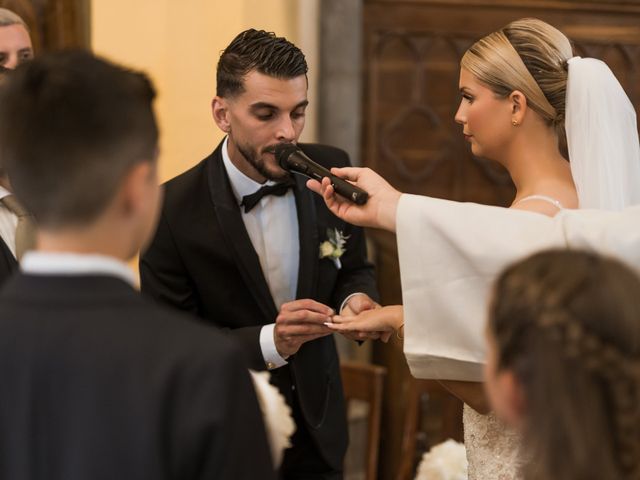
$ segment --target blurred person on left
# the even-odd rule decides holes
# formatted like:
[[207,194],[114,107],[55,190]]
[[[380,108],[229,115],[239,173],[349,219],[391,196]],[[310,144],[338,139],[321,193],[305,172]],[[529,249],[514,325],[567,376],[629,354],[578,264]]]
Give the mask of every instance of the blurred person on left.
[[23,19],[13,12],[7,9],[0,8],[0,66],[10,70],[14,69],[19,65],[33,58],[34,52],[28,28]]
[[[22,206],[13,193],[9,179],[2,165],[0,160],[0,286],[16,270],[23,253],[35,246],[35,224],[32,217]],[[0,7],[0,85],[6,80],[5,76],[21,64],[32,59],[34,52],[28,28],[23,19],[10,10]]]

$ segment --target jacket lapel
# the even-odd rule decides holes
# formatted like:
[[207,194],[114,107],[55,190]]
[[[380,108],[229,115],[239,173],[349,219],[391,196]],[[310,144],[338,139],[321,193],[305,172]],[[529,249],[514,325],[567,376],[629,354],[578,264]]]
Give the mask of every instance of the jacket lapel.
[[1,265],[0,270],[7,271],[5,272],[10,273],[18,269],[18,263],[16,259],[11,252],[11,251],[5,242],[4,239],[0,238],[0,263]]
[[296,298],[300,299],[309,298],[315,298],[317,289],[317,272],[319,247],[318,238],[318,231],[316,215],[316,208],[312,192],[306,187],[307,178],[301,175],[295,174],[296,185],[295,190],[295,197],[299,229],[300,254],[298,278],[297,293]]
[[233,193],[224,165],[221,152],[222,144],[220,144],[214,153],[209,159],[207,167],[210,193],[214,207],[226,244],[233,254],[244,281],[248,287],[248,291],[253,295],[264,314],[265,318],[271,321],[276,318],[278,312],[274,303],[260,264],[258,256],[254,249],[241,216],[240,208]]

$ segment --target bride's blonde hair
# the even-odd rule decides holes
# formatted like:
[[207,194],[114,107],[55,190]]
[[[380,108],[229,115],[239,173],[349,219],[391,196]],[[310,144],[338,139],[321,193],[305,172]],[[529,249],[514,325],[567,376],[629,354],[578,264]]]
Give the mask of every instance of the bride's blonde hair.
[[505,98],[515,90],[521,91],[526,97],[528,106],[541,116],[550,126],[558,127],[558,133],[563,132],[567,78],[567,62],[572,56],[572,48],[569,40],[563,33],[543,21],[531,17],[512,22],[503,28],[483,38],[470,47],[462,58],[461,66],[474,75],[478,80],[486,85],[499,97]]

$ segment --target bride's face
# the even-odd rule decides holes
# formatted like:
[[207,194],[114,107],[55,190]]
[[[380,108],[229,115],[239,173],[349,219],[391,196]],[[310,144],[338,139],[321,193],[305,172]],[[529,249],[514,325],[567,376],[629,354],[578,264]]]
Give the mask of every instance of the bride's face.
[[513,136],[512,113],[513,115],[512,104],[508,98],[499,98],[492,90],[482,83],[472,74],[462,67],[460,73],[459,87],[462,98],[457,112],[455,116],[455,121],[462,125],[464,138],[471,144],[471,150],[474,155],[499,161],[501,160]]

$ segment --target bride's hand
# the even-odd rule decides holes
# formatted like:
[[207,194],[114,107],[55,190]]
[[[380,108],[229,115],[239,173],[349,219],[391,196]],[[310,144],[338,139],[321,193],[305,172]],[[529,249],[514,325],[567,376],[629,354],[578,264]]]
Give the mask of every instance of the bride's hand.
[[403,325],[403,307],[400,305],[387,306],[371,310],[364,311],[358,315],[354,316],[343,316],[337,315],[332,317],[332,321],[325,324],[330,329],[341,332],[378,332],[382,341],[387,342],[393,333]]
[[357,205],[336,194],[328,177],[323,178],[321,183],[313,179],[307,182],[307,187],[318,194],[322,195],[328,207],[335,215],[344,220],[355,225],[382,228],[394,232],[396,227],[396,217],[397,203],[402,193],[396,190],[379,175],[369,168],[344,167],[346,168],[332,168],[331,173],[348,181],[368,192],[369,196],[367,203],[363,205]]

